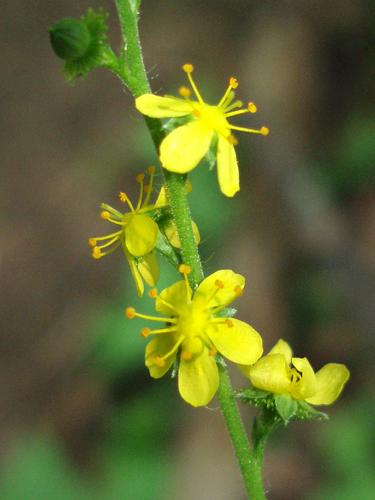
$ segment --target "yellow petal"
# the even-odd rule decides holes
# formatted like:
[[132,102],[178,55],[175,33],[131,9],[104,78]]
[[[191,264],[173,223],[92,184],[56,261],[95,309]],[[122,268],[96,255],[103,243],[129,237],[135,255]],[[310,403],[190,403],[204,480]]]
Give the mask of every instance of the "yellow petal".
[[[220,270],[205,278],[199,286],[194,295],[193,301],[205,303],[208,307],[225,306],[232,302],[241,292],[245,285],[245,279],[242,275],[235,273],[231,270]],[[223,288],[219,288],[215,285],[219,281],[223,286]]]
[[166,187],[162,186],[159,193],[158,197],[155,203],[155,207],[159,208],[164,206],[168,204],[165,188]]
[[292,351],[288,343],[282,339],[280,339],[273,347],[269,352],[268,354],[281,354],[284,356],[287,363],[290,364],[292,359]]
[[[181,248],[181,245],[179,236],[177,232],[177,228],[173,220],[172,220],[165,226],[164,227],[164,231],[167,238],[171,245],[179,249]],[[200,236],[198,228],[195,222],[193,220],[192,223],[192,227],[195,243],[198,245],[200,241]]]
[[339,396],[345,384],[350,379],[350,373],[346,366],[342,364],[330,363],[323,367],[316,373],[317,385],[317,392],[311,397],[306,399],[307,402],[316,405],[328,405],[333,403]]
[[174,335],[168,334],[159,334],[148,343],[146,347],[145,354],[145,364],[149,371],[151,377],[156,378],[160,378],[169,370],[173,363],[176,357],[176,352],[166,358],[164,366],[160,366],[155,363],[155,357],[162,357],[168,353],[172,349],[176,342]]
[[200,161],[205,155],[209,148],[213,134],[213,130],[204,125],[200,120],[194,120],[173,130],[161,143],[160,152],[160,160],[164,168],[170,171],[180,173],[185,173],[195,168]]
[[140,297],[143,295],[144,291],[144,286],[143,281],[134,258],[131,256],[124,245],[124,252],[130,268],[131,273],[133,277],[135,283],[138,296]]
[[298,399],[305,399],[312,396],[316,393],[317,389],[317,383],[316,376],[312,367],[307,358],[292,358],[292,364],[302,375],[301,380],[297,383],[292,383],[291,386],[290,392],[293,398]]
[[[178,281],[169,287],[163,290],[160,294],[162,300],[158,297],[155,304],[155,309],[162,314],[169,316],[176,316],[176,309],[180,308],[187,303],[188,299],[187,294],[187,287],[185,281]],[[173,307],[169,307],[166,303],[170,304]]]
[[222,193],[228,197],[232,197],[240,190],[239,181],[239,172],[235,149],[233,145],[227,139],[220,135],[218,140],[217,161],[217,168],[218,180]]
[[179,117],[189,115],[193,110],[191,104],[185,100],[170,96],[163,97],[152,94],[145,94],[135,99],[135,105],[138,111],[147,116],[157,118]]
[[138,263],[138,268],[139,272],[146,283],[151,287],[155,286],[159,278],[160,273],[159,264],[156,254],[153,252],[145,255]]
[[265,356],[259,360],[249,368],[249,372],[251,383],[256,387],[263,390],[279,394],[288,393],[290,385],[290,378],[289,376],[290,372],[289,367],[285,360],[284,356],[280,354],[271,354]]
[[128,250],[132,255],[139,257],[151,252],[155,246],[158,233],[158,225],[149,216],[137,214],[131,217],[125,228],[125,243]]
[[261,357],[263,350],[261,336],[249,325],[237,319],[230,319],[229,327],[227,324],[219,324],[211,323],[205,331],[219,352],[221,354],[233,362],[249,365],[254,363]]
[[218,389],[219,381],[218,369],[214,357],[209,355],[206,347],[201,355],[190,361],[181,360],[180,363],[178,377],[178,385],[180,394],[183,399],[194,407],[207,405],[211,400]]

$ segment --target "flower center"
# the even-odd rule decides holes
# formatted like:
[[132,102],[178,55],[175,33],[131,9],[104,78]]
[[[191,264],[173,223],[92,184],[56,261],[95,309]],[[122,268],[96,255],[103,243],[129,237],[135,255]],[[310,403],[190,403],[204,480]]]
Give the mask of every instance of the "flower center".
[[185,305],[181,308],[176,327],[178,332],[182,336],[186,339],[191,339],[198,336],[201,337],[204,333],[209,317],[208,313],[203,309],[192,302]]
[[206,128],[214,129],[218,133],[228,136],[229,134],[229,124],[224,115],[224,110],[217,106],[213,106],[205,104],[199,104],[196,108],[196,112],[194,113],[198,118],[202,122],[208,127]]

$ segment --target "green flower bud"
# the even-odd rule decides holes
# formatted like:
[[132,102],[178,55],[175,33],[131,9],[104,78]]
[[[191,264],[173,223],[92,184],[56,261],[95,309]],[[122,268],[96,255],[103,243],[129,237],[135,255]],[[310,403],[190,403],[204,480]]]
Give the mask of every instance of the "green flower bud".
[[71,18],[67,18],[58,22],[49,29],[51,44],[56,55],[62,59],[66,60],[77,59],[85,55],[90,46],[91,40],[91,35],[85,22]]

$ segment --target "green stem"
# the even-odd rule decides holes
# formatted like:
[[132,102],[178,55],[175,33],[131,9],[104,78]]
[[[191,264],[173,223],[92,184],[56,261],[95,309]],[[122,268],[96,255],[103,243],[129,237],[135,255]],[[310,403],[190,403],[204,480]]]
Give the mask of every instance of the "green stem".
[[[235,452],[245,484],[246,490],[252,500],[265,500],[261,476],[261,465],[252,451],[242,422],[226,368],[219,364],[220,380],[218,395],[221,408]],[[192,228],[192,222],[185,184],[186,176],[170,172],[163,169],[168,200],[180,240],[183,262],[191,267],[192,271],[188,278],[193,289],[197,287],[204,277],[199,254]],[[135,98],[151,91],[144,66],[139,36],[137,18],[131,7],[130,0],[115,0],[124,39],[124,68],[119,70],[119,76],[129,88]],[[157,151],[165,134],[160,120],[145,117],[145,119]]]
[[224,365],[219,364],[220,383],[218,393],[218,398],[220,403],[221,409],[239,465],[249,499],[256,500],[265,500],[265,496],[262,478],[262,454],[260,449],[258,455],[257,449],[251,450],[247,435],[242,422],[229,377],[228,372]]

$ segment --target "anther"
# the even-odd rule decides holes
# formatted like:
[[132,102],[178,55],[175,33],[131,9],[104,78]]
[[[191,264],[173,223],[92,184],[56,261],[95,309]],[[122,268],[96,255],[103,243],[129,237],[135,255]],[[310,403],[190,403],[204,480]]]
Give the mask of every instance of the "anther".
[[95,247],[96,245],[96,239],[94,238],[89,238],[88,242],[91,247]]
[[180,356],[182,360],[187,361],[191,360],[193,356],[193,354],[191,352],[187,351],[182,351]]
[[136,181],[140,183],[144,181],[145,175],[142,173],[138,174],[136,176]]
[[257,107],[253,102],[249,102],[247,106],[248,111],[251,113],[256,113],[257,111]]
[[237,296],[241,296],[243,294],[243,290],[238,284],[234,289],[234,291],[236,295]]
[[154,174],[156,169],[155,166],[149,166],[147,169],[148,176],[149,174],[150,176]]
[[157,355],[154,359],[154,363],[159,367],[161,367],[161,368],[165,366],[165,360],[158,356]]
[[194,66],[192,64],[188,63],[187,63],[182,66],[183,71],[187,73],[192,73],[194,69]]
[[144,192],[147,193],[150,191],[151,188],[152,187],[148,184],[144,186]]
[[186,274],[186,275],[190,274],[192,270],[190,266],[186,264],[181,264],[178,269],[181,274]]
[[265,126],[263,126],[262,128],[261,126],[260,133],[260,134],[264,136],[268,136],[270,131],[269,132],[269,128]]
[[145,327],[141,330],[140,335],[145,338],[146,338],[150,335],[151,331],[151,329],[146,327]]
[[236,137],[233,135],[229,135],[227,138],[228,142],[233,145],[235,146],[238,145],[238,141]]
[[225,320],[225,324],[230,328],[232,328],[234,325],[232,320],[228,318]]
[[229,84],[232,89],[236,89],[238,86],[238,80],[236,78],[232,77],[230,77],[229,82]]
[[120,192],[118,196],[120,201],[124,203],[127,201],[127,197],[126,193],[122,192]]
[[110,213],[107,211],[102,211],[100,215],[101,218],[105,220],[108,220],[110,217]]
[[216,356],[218,352],[216,348],[214,347],[212,347],[209,351],[209,355],[212,356]]
[[132,307],[127,307],[125,310],[125,314],[129,320],[135,318],[136,314],[136,312],[134,308]]
[[99,259],[103,256],[101,252],[100,248],[95,246],[92,251],[92,257],[95,259]]
[[154,298],[156,298],[158,294],[158,292],[156,288],[151,289],[148,293],[149,297]]
[[189,98],[191,95],[191,91],[188,87],[184,86],[181,86],[178,91],[180,96],[185,98]]
[[215,282],[215,286],[219,289],[223,289],[224,287],[224,283],[220,280],[216,280]]

